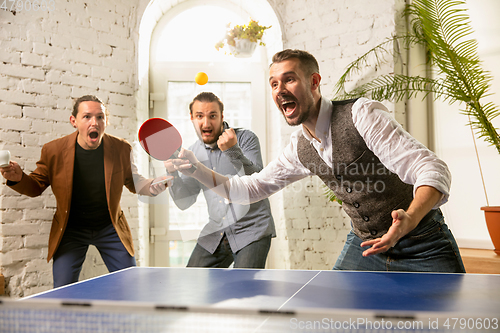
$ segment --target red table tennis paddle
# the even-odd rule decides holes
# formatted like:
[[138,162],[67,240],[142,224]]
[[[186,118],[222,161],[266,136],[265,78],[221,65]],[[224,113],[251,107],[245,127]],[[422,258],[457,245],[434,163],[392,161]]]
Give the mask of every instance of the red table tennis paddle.
[[[140,128],[138,134],[140,144],[149,155],[158,160],[163,161],[173,158],[177,158],[180,149],[182,145],[182,139],[180,134],[172,124],[164,119],[160,118],[150,118],[143,123]],[[229,204],[235,222],[237,221],[236,214],[232,205],[233,204]],[[193,165],[189,170],[191,173],[195,172],[197,168]],[[225,183],[224,186],[228,198],[229,196],[229,192]],[[217,186],[216,182],[214,176],[214,186]]]
[[[150,118],[143,123],[140,128],[138,133],[139,143],[150,156],[161,161],[165,161],[171,158],[177,158],[179,152],[182,145],[182,138],[179,132],[171,123],[164,119],[160,118]],[[192,173],[197,169],[194,165],[189,169]]]

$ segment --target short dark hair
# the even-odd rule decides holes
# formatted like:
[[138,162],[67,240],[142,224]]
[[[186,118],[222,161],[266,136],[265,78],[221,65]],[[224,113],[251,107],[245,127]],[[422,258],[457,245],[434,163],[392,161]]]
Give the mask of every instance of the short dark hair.
[[216,95],[211,92],[202,92],[197,95],[189,105],[190,114],[192,115],[192,107],[195,101],[204,102],[209,102],[209,103],[213,102],[217,102],[219,106],[222,115],[224,108],[224,106],[221,100]]
[[84,95],[77,99],[74,104],[72,114],[76,119],[78,112],[79,105],[83,102],[91,101],[94,102],[100,103],[104,110],[107,119],[108,117],[109,119],[109,112],[107,108],[103,102],[97,97],[94,95]]
[[306,76],[312,75],[314,73],[319,73],[319,66],[317,61],[313,55],[305,51],[296,49],[286,49],[279,52],[274,55],[270,67],[274,64],[282,62],[286,60],[294,58],[299,60],[301,68]]

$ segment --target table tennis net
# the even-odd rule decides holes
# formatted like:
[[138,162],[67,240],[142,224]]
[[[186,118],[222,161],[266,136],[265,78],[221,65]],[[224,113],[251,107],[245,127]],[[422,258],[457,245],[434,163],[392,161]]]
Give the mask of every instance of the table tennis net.
[[[358,323],[354,326],[347,324],[354,317],[347,312],[338,313],[315,311],[298,312],[292,311],[263,311],[209,307],[184,307],[162,306],[147,303],[106,301],[70,301],[51,299],[26,299],[22,300],[0,299],[0,332],[5,333],[15,332],[20,333],[66,333],[107,332],[117,333],[142,332],[152,333],[161,332],[261,332],[266,333],[295,332],[449,332],[455,331],[447,329],[431,329],[420,326],[400,329],[391,325],[391,330],[386,327],[373,327],[373,320],[369,326],[367,321],[362,326]],[[365,315],[357,313],[357,317]]]

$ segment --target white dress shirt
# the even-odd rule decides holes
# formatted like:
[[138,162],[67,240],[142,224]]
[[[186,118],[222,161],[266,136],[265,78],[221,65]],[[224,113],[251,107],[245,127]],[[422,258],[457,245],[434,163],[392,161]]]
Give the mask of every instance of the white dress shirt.
[[[403,182],[414,185],[414,192],[420,186],[425,185],[432,186],[443,194],[441,200],[435,205],[434,209],[438,208],[448,200],[451,183],[451,174],[446,164],[431,151],[405,131],[402,127],[388,112],[386,108],[382,103],[364,98],[360,98],[352,106],[352,117],[354,125],[370,150],[377,156],[387,169],[398,175]],[[298,138],[302,134],[310,142],[327,165],[333,168],[332,152],[331,127],[331,115],[333,108],[331,101],[323,97],[316,125],[315,132],[320,141],[313,138],[303,126],[292,134],[290,142],[278,158],[269,163],[261,172],[247,176],[230,178],[230,193],[231,201],[241,203],[258,201],[268,197],[291,183],[312,175],[311,171],[303,166],[299,159],[297,151]]]

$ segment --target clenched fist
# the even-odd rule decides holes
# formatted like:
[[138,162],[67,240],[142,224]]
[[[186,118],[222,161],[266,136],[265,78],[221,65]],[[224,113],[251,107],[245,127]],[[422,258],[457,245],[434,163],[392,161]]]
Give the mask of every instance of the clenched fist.
[[232,147],[237,144],[237,138],[235,132],[233,128],[229,128],[224,131],[219,137],[217,143],[218,147],[223,151],[224,151]]

